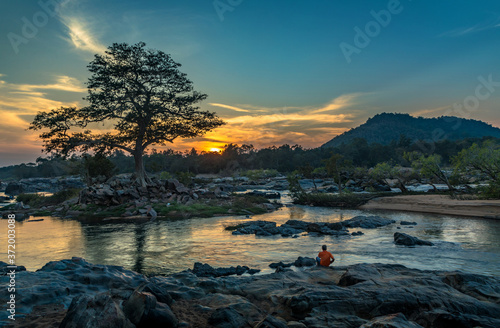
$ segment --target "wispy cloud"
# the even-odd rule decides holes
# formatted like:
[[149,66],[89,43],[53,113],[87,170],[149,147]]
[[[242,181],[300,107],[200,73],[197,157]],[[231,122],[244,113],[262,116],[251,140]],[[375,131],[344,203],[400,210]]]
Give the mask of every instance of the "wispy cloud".
[[49,91],[59,91],[80,92],[85,91],[78,80],[67,76],[57,76],[54,83],[37,85],[33,84],[18,84],[10,83],[4,80],[5,75],[0,74],[0,113],[0,152],[2,159],[2,164],[8,163],[4,161],[11,155],[13,162],[15,158],[22,158],[26,160],[30,160],[35,156],[39,156],[41,149],[41,141],[38,140],[36,133],[26,131],[32,118],[39,111],[47,111],[62,106],[78,106],[78,102],[65,102],[53,99],[48,96]]
[[343,95],[334,99],[329,103],[323,107],[318,109],[311,112],[311,114],[315,114],[320,113],[327,112],[351,106],[355,105],[354,104],[355,99],[363,95],[362,93],[352,93],[354,94],[349,94]]
[[234,106],[217,103],[209,103],[209,105],[216,107],[224,108],[234,110],[232,111],[243,112],[251,112],[251,110],[241,108]]
[[420,109],[416,111],[409,113],[413,116],[423,116],[430,117],[443,116],[446,111],[446,110],[450,108],[450,106],[440,106],[442,107],[424,109]]
[[96,35],[89,26],[88,22],[84,18],[73,16],[65,15],[61,15],[61,21],[67,26],[69,38],[66,39],[77,49],[88,52],[95,53],[102,53],[106,50],[106,46],[100,43]]
[[[351,126],[356,115],[353,110],[347,111],[346,109],[352,109],[361,99],[366,94],[354,93],[340,96],[321,106],[287,107],[266,107],[251,105],[229,105],[218,103],[210,103],[211,106],[228,109],[238,113],[235,117],[233,112],[221,117],[228,123],[203,137],[190,140],[175,141],[174,147],[178,149],[194,146],[196,148],[208,149],[212,147],[220,147],[227,143],[252,144],[257,147],[264,147],[286,143],[291,144],[299,144],[309,147],[318,146],[343,132]],[[344,109],[341,113],[340,109]]]
[[449,31],[444,32],[438,35],[438,37],[459,37],[470,34],[498,28],[500,27],[500,17],[498,17],[493,20],[491,20],[479,23],[473,26],[457,28]]
[[41,85],[24,84],[16,85],[10,85],[15,89],[20,91],[16,93],[30,93],[34,95],[42,95],[42,93],[34,92],[36,90],[58,90],[72,92],[84,92],[87,90],[80,81],[75,78],[67,76],[56,76],[56,82],[51,84]]
[[78,50],[89,52],[93,54],[98,53],[104,53],[106,47],[99,40],[97,30],[102,31],[103,27],[102,22],[98,22],[95,14],[91,15],[84,15],[79,1],[75,0],[66,0],[58,6],[58,16],[60,20],[67,28],[67,35],[63,38],[66,40]]

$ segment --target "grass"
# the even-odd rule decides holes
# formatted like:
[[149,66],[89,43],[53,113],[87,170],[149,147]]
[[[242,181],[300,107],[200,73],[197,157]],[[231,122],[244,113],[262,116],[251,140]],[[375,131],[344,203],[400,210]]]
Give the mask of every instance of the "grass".
[[159,216],[174,217],[212,217],[217,215],[230,214],[240,215],[251,214],[262,214],[267,212],[267,210],[256,205],[267,202],[266,198],[250,196],[236,196],[233,201],[221,204],[213,201],[205,203],[197,203],[189,205],[174,203],[169,206],[163,205],[155,205],[154,207]]
[[67,189],[59,191],[50,196],[43,196],[38,194],[32,193],[25,193],[19,194],[16,198],[16,202],[23,202],[23,204],[36,208],[51,205],[56,205],[61,203],[65,201],[78,196],[81,189],[70,188],[72,189]]

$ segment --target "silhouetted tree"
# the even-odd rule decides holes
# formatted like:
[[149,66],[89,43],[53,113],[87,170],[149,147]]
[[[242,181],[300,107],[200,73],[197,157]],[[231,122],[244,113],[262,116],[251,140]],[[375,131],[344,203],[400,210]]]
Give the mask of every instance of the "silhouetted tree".
[[[161,51],[145,48],[145,43],[141,42],[134,45],[113,43],[103,55],[96,55],[88,67],[92,74],[88,82],[88,95],[85,99],[91,104],[83,108],[63,107],[47,112],[39,112],[29,127],[34,130],[50,129],[40,135],[46,152],[54,152],[66,155],[72,152],[93,150],[99,152],[108,152],[114,149],[120,149],[131,154],[135,161],[135,173],[138,182],[145,186],[148,179],[144,170],[143,156],[147,148],[152,145],[162,145],[173,142],[177,137],[186,138],[199,136],[223,124],[214,112],[202,111],[195,104],[206,99],[207,95],[193,90],[192,82],[178,69],[181,65],[172,60],[171,56]],[[113,125],[113,132],[98,133],[86,130],[90,124],[105,121]],[[71,128],[80,128],[85,130],[70,133]]]

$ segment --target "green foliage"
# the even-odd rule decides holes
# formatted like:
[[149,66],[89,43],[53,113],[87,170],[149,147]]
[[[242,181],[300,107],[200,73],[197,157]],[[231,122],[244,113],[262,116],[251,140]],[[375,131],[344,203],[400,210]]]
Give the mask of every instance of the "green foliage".
[[16,198],[17,202],[22,202],[26,205],[28,205],[35,208],[45,206],[52,205],[56,205],[73,198],[78,197],[80,190],[73,188],[65,189],[57,192],[50,196],[43,196],[39,194],[29,193],[25,193],[19,194]]
[[237,195],[233,202],[225,204],[220,204],[215,202],[201,203],[196,203],[189,205],[175,203],[168,206],[163,204],[153,206],[160,216],[173,217],[209,217],[231,213],[235,215],[258,214],[262,214],[267,212],[266,210],[256,205],[267,202],[266,198],[242,195]]
[[442,168],[441,165],[442,160],[440,155],[436,154],[426,156],[417,152],[413,152],[411,153],[405,153],[405,158],[411,162],[413,169],[419,172],[421,176],[428,178],[433,178],[437,180],[446,184],[450,190],[455,190],[454,186],[452,185],[448,176]]
[[294,201],[302,197],[302,195],[306,193],[305,192],[300,184],[299,179],[300,179],[300,175],[298,171],[293,172],[287,176],[287,180],[289,184],[289,189],[291,197]]
[[327,174],[327,176],[332,178],[338,186],[339,193],[342,193],[342,182],[346,179],[348,174],[352,171],[353,167],[352,161],[339,154],[333,153],[329,159],[325,160],[325,167]]
[[242,173],[243,176],[247,177],[252,181],[256,181],[260,179],[274,177],[278,175],[278,171],[274,169],[258,169],[254,170],[248,170]]
[[164,171],[160,173],[159,178],[163,180],[165,180],[172,179],[173,177],[171,173],[166,171]]
[[453,158],[453,164],[457,170],[468,173],[468,172],[479,173],[485,175],[489,179],[496,182],[500,181],[500,146],[491,141],[485,141],[482,145],[474,144],[469,148],[465,149],[458,153],[458,155]]
[[41,205],[47,197],[45,197],[41,195],[33,193],[21,193],[16,197],[16,201],[19,202],[23,202],[23,204],[28,205],[32,207],[37,207]]
[[101,153],[98,153],[93,156],[88,155],[84,156],[83,163],[83,168],[84,174],[83,174],[89,185],[91,178],[95,178],[100,176],[104,176],[107,179],[111,178],[117,169],[114,163]]
[[480,188],[481,196],[481,198],[490,199],[500,199],[500,182],[489,182],[491,183],[487,186]]
[[481,188],[479,190],[484,198],[489,198],[500,199],[500,146],[492,141],[486,141],[481,144],[483,145],[474,144],[469,148],[461,151],[458,155],[453,158],[453,163],[456,170],[464,175],[469,174],[473,174],[480,175],[484,178],[489,181],[489,186]]
[[177,172],[176,175],[177,180],[186,186],[191,186],[193,183],[193,179],[195,175],[194,173],[188,172]]

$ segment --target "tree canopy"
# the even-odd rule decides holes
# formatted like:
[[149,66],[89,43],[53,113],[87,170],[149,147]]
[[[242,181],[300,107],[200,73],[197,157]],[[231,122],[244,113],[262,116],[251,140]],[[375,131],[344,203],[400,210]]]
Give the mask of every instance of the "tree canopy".
[[[49,129],[39,136],[44,142],[44,151],[65,155],[74,152],[83,152],[92,151],[104,153],[116,149],[120,149],[133,155],[135,160],[135,170],[138,181],[144,185],[147,181],[142,157],[149,145],[164,145],[172,142],[177,138],[190,138],[202,135],[224,123],[215,113],[201,110],[195,105],[208,97],[207,95],[193,90],[193,85],[186,75],[179,71],[180,64],[175,62],[169,55],[159,50],[147,49],[145,43],[141,42],[133,45],[115,43],[102,55],[96,54],[93,61],[87,67],[92,74],[87,83],[88,96],[84,98],[90,105],[81,108],[71,107],[63,107],[46,112],[38,113],[29,127],[34,130]],[[109,122],[113,127],[112,131],[91,130],[92,123]]]

